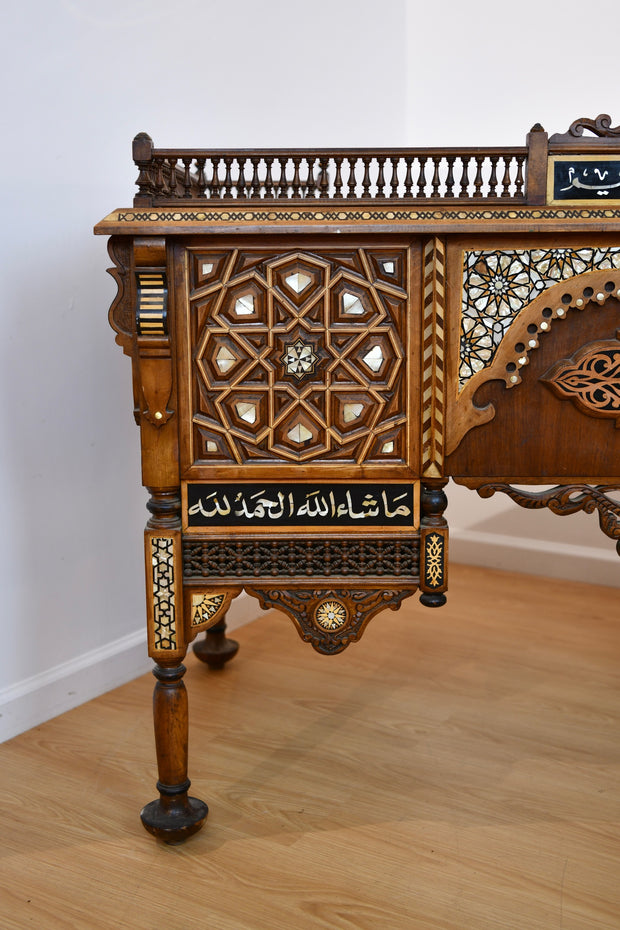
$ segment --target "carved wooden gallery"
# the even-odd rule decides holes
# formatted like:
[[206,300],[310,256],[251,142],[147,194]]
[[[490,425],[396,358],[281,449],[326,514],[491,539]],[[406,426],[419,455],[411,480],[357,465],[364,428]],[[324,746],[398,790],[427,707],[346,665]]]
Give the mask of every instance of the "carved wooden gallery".
[[[523,147],[377,150],[159,150],[145,133],[135,138],[132,151],[139,172],[133,208],[114,210],[95,229],[108,237],[118,291],[109,315],[119,343],[132,360],[134,409],[141,436],[143,482],[151,494],[145,540],[149,651],[156,663],[154,707],[160,797],[141,811],[145,829],[168,842],[179,842],[203,826],[207,804],[187,795],[187,709],[182,660],[196,634],[209,631],[193,648],[206,662],[221,666],[237,649],[225,635],[225,610],[242,590],[291,616],[302,638],[321,653],[335,654],[360,637],[370,618],[420,589],[422,604],[436,608],[446,601],[448,541],[445,486],[450,478],[486,496],[501,491],[526,508],[548,508],[559,514],[596,510],[604,533],[620,540],[620,506],[612,496],[620,487],[620,131],[606,115],[574,122],[567,133],[550,136],[534,125]],[[549,491],[528,491],[526,485],[552,485]]]

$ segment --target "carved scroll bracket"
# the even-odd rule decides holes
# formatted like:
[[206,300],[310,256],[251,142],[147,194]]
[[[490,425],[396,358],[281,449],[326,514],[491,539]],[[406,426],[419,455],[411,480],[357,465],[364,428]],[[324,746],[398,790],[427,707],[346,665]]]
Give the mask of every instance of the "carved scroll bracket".
[[[594,119],[583,117],[576,120],[571,124],[567,132],[563,134],[558,133],[551,136],[549,142],[553,144],[561,142],[573,142],[577,139],[585,143],[598,141],[598,139],[605,139],[614,138],[620,136],[620,126],[612,127],[612,120],[610,115],[606,114],[600,114]],[[593,135],[590,137],[583,137],[584,130],[588,130]]]
[[600,527],[604,534],[616,542],[616,548],[620,556],[620,503],[608,496],[610,492],[620,491],[620,485],[606,485],[596,486],[581,484],[562,485],[538,492],[531,492],[502,483],[487,483],[474,488],[482,498],[489,498],[497,492],[504,493],[520,506],[529,509],[541,509],[546,508],[558,515],[569,515],[581,511],[589,514],[597,511]]
[[108,252],[115,266],[107,270],[117,284],[117,293],[110,307],[108,318],[111,327],[116,333],[116,343],[123,348],[125,354],[132,356],[135,325],[133,309],[133,300],[130,283],[131,243],[126,238],[116,237],[111,237],[108,242]]

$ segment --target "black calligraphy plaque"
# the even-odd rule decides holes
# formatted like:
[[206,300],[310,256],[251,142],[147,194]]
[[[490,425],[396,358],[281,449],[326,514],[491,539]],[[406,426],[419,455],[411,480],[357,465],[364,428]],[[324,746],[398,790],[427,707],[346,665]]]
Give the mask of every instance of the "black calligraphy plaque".
[[216,527],[328,527],[332,528],[353,527],[415,527],[415,485],[411,483],[355,483],[349,484],[329,483],[200,483],[189,482],[187,488],[185,520],[189,529]]
[[582,200],[604,202],[620,200],[620,160],[616,158],[604,159],[590,159],[563,157],[553,159],[553,177],[552,200],[557,201],[578,201]]

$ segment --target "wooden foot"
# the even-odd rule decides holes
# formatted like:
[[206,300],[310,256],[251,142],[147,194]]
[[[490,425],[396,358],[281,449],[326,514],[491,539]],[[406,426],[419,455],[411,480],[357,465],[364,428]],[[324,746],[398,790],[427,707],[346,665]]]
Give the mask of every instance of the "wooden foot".
[[208,814],[208,807],[203,801],[187,796],[190,782],[187,776],[188,746],[188,709],[187,692],[182,679],[186,670],[183,665],[168,667],[156,665],[153,673],[157,680],[154,692],[153,702],[155,733],[159,778],[157,786],[161,797],[146,805],[141,812],[141,820],[146,830],[168,844],[179,844],[201,828]]
[[442,593],[422,593],[419,599],[421,604],[428,607],[439,607],[444,605],[447,601],[446,595]]
[[208,630],[204,639],[195,643],[193,647],[195,655],[212,669],[220,669],[235,656],[239,648],[239,644],[234,640],[227,638],[225,634],[226,628],[225,618]]
[[150,833],[170,845],[177,845],[183,842],[201,828],[208,815],[208,806],[202,800],[187,796],[187,789],[180,795],[176,797],[165,795],[165,787],[158,783],[158,787],[161,793],[160,798],[149,803],[142,810],[140,816],[145,829]]

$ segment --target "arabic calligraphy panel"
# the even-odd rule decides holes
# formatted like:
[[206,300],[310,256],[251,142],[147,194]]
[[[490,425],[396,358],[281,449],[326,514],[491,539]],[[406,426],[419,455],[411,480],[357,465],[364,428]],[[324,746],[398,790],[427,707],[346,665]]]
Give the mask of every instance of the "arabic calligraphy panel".
[[241,527],[244,537],[249,529],[266,528],[270,531],[292,528],[329,528],[340,529],[344,527],[397,529],[401,534],[403,528],[413,529],[418,526],[418,483],[314,483],[210,483],[188,482],[184,488],[183,522],[187,530],[201,532],[212,528]]
[[598,158],[594,159],[590,156],[557,156],[549,160],[548,195],[548,202],[569,202],[584,201],[597,204],[620,200],[620,157]]

